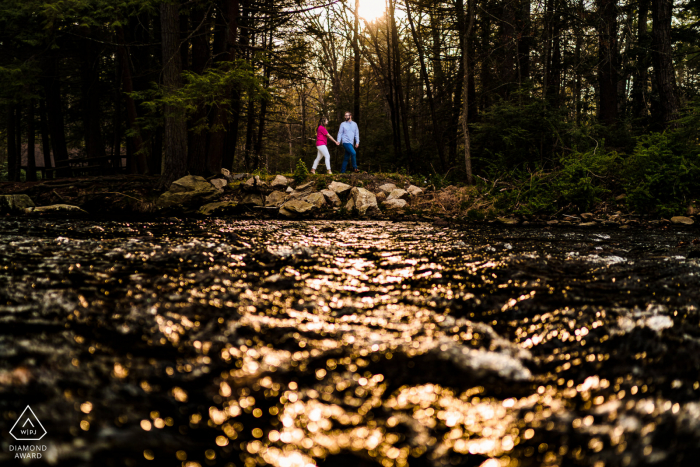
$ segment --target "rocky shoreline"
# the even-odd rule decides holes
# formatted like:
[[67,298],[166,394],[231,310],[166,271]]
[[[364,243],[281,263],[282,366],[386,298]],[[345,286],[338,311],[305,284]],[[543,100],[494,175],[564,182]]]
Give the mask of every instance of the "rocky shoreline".
[[0,215],[52,217],[105,217],[118,216],[270,218],[285,219],[361,219],[432,222],[439,226],[458,225],[468,223],[491,223],[509,226],[522,226],[600,228],[660,228],[673,227],[697,228],[698,214],[694,212],[665,219],[634,213],[625,213],[621,206],[603,204],[586,213],[558,213],[554,215],[520,215],[498,212],[486,196],[473,187],[449,186],[438,190],[428,186],[418,187],[411,178],[398,175],[358,175],[311,176],[299,181],[282,175],[264,176],[249,174],[232,174],[224,169],[221,174],[208,179],[190,175],[173,182],[164,194],[156,188],[157,177],[128,176],[59,180],[19,184],[0,183]]

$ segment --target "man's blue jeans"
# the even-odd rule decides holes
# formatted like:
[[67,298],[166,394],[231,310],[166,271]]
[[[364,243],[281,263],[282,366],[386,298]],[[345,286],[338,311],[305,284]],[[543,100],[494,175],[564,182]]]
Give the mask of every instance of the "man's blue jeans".
[[341,173],[345,173],[349,159],[351,159],[352,168],[357,170],[356,157],[356,152],[353,146],[353,144],[349,143],[342,143],[345,150],[344,157],[341,168]]

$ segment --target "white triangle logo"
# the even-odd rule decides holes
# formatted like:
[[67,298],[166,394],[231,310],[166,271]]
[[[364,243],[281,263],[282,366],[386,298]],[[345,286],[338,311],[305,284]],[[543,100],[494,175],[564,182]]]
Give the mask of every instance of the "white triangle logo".
[[37,441],[42,439],[47,433],[45,429],[30,407],[31,406],[27,406],[10,430],[10,434],[18,441]]

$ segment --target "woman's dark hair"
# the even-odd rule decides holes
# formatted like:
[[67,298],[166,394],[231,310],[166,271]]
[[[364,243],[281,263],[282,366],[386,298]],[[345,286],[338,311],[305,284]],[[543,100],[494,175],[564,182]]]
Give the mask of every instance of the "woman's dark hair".
[[321,116],[319,122],[317,126],[317,131],[319,127],[323,125],[325,121],[328,121],[328,118],[323,116]]

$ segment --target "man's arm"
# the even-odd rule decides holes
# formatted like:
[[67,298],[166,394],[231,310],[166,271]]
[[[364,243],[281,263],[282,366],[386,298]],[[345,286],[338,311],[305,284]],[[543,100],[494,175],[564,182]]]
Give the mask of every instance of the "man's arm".
[[342,143],[342,139],[341,139],[343,134],[344,128],[342,122],[339,129],[339,131],[337,139],[338,142]]
[[360,141],[359,134],[359,125],[355,124],[354,127],[354,140],[356,141],[356,145],[359,145]]

